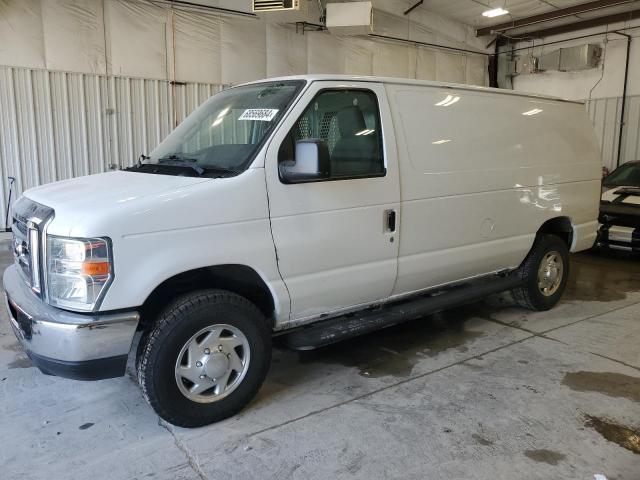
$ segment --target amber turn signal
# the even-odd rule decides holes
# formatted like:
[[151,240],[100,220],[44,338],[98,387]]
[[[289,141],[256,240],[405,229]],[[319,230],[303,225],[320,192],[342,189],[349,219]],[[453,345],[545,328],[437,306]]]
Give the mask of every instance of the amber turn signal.
[[82,273],[84,274],[93,276],[98,275],[108,275],[110,270],[108,262],[86,262],[82,264]]

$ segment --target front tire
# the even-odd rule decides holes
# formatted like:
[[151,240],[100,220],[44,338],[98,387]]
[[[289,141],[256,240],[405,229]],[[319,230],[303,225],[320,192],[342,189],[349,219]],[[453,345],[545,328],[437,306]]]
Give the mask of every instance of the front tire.
[[520,305],[531,310],[544,311],[551,309],[560,299],[565,289],[569,273],[569,258],[567,245],[562,239],[554,235],[542,234],[537,237],[531,250],[519,270],[523,283],[521,287],[513,290],[513,295]]
[[236,414],[251,401],[264,381],[271,362],[271,347],[270,332],[265,319],[261,312],[248,300],[236,294],[221,290],[205,290],[184,295],[173,302],[162,311],[152,330],[143,338],[137,361],[138,380],[147,401],[161,418],[174,425],[184,427],[196,427],[213,423]]

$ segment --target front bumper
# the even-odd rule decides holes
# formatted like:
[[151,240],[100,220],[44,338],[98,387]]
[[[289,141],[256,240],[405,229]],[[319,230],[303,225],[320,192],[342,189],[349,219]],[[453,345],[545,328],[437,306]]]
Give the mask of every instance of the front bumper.
[[640,252],[640,228],[637,228],[607,224],[601,224],[598,229],[597,244],[598,246],[612,249],[636,252]]
[[43,373],[81,380],[95,380],[120,376],[124,375],[128,356],[139,320],[139,315],[135,310],[115,313],[81,314],[52,307],[36,297],[20,276],[15,264],[5,270],[3,280],[7,301],[7,309],[14,332],[28,355]]

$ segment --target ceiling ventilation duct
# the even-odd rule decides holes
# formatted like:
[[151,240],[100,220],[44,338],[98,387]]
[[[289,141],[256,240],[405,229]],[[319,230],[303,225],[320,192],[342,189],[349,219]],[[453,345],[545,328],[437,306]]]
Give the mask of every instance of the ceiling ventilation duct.
[[308,0],[253,0],[253,12],[266,15],[271,19],[277,22],[287,23],[308,21]]
[[561,49],[545,54],[538,57],[538,71],[560,70],[560,55]]
[[552,70],[565,71],[578,71],[597,67],[601,57],[602,49],[599,45],[593,44],[586,44],[577,46],[559,49],[539,57],[538,62],[538,69],[542,71]]
[[326,26],[331,33],[341,35],[364,35],[372,33],[373,27],[373,9],[371,1],[357,1],[359,2],[329,3],[326,4]]
[[253,0],[253,12],[266,12],[283,11],[300,10],[300,0]]

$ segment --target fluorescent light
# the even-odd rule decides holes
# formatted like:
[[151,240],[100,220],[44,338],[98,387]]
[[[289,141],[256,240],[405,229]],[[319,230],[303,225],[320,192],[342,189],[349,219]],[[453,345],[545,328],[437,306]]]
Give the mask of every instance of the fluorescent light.
[[370,135],[370,134],[374,133],[375,130],[371,129],[366,129],[353,134],[356,136]]
[[443,105],[444,106],[448,106],[452,105],[460,100],[460,98],[459,96],[455,96],[451,101]]
[[544,110],[537,108],[535,108],[533,109],[522,113],[522,115],[530,116],[535,115],[542,112]]
[[509,13],[507,10],[499,7],[500,8],[491,9],[483,12],[482,14],[483,16],[491,18],[504,15]]
[[452,140],[448,139],[440,139],[442,140],[433,141],[432,144],[437,145],[438,145],[450,142]]
[[452,95],[447,95],[444,99],[434,105],[437,106],[442,106],[449,102],[450,102],[453,97]]
[[437,106],[449,106],[455,103],[460,100],[460,97],[458,96],[447,95],[444,99],[434,105]]

